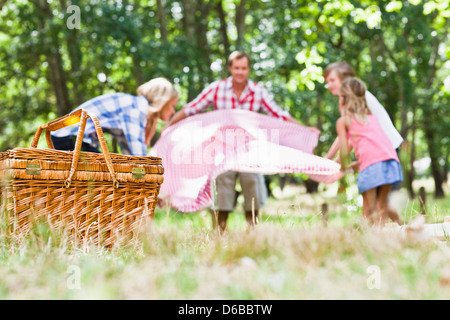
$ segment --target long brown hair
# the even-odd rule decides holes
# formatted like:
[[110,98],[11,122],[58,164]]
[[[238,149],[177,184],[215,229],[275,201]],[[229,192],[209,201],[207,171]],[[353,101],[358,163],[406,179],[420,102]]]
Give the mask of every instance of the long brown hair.
[[340,95],[342,98],[342,103],[344,114],[349,122],[351,117],[354,117],[358,122],[363,123],[367,123],[367,115],[371,113],[366,101],[365,95],[366,91],[366,87],[364,83],[360,80],[356,78],[351,77],[343,80],[340,90]]

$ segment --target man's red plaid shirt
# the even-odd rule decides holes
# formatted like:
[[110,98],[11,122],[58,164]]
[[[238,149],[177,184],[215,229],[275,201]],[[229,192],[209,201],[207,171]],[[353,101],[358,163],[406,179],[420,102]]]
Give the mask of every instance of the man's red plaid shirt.
[[285,120],[291,117],[288,112],[279,107],[269,94],[267,90],[260,85],[250,80],[240,97],[240,99],[237,98],[232,87],[232,78],[230,77],[225,79],[214,82],[207,87],[192,101],[183,107],[184,113],[188,116],[205,111],[208,107],[213,106],[215,110],[237,109],[241,109],[258,112],[262,111],[271,116]]

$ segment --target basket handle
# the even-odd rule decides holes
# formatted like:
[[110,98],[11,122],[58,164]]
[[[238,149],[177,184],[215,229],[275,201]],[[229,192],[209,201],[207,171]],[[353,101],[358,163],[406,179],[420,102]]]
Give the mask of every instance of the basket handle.
[[31,146],[32,148],[36,148],[43,130],[46,130],[46,140],[49,148],[54,149],[54,147],[50,133],[57,130],[76,123],[80,122],[80,125],[77,136],[69,177],[65,180],[64,184],[67,189],[70,186],[72,179],[77,167],[87,120],[89,118],[93,121],[96,132],[107,166],[112,178],[114,187],[116,190],[119,186],[119,183],[116,177],[111,158],[100,123],[97,117],[83,109],[78,109],[62,117],[40,126],[37,131],[33,139]]

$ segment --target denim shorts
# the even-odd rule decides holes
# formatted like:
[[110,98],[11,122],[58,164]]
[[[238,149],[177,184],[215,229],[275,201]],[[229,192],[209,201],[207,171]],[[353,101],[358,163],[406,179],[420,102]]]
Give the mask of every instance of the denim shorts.
[[401,167],[399,162],[393,159],[390,160],[382,161],[371,165],[359,173],[357,180],[358,189],[360,193],[362,193],[368,190],[387,184],[391,184],[395,185],[403,181],[403,176]]

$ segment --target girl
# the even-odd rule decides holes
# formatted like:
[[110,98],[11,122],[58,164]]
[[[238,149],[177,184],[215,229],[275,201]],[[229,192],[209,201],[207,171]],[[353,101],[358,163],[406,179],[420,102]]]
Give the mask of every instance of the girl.
[[353,146],[358,162],[360,172],[357,179],[358,188],[363,197],[363,216],[370,222],[385,222],[388,216],[393,221],[401,224],[398,214],[393,209],[388,210],[388,195],[393,184],[403,181],[402,172],[397,154],[391,142],[381,127],[377,119],[369,109],[365,98],[366,88],[363,82],[355,78],[347,78],[341,83],[339,102],[342,113],[336,124],[336,128],[340,143],[340,159],[342,168],[345,168],[349,161],[349,154]]

